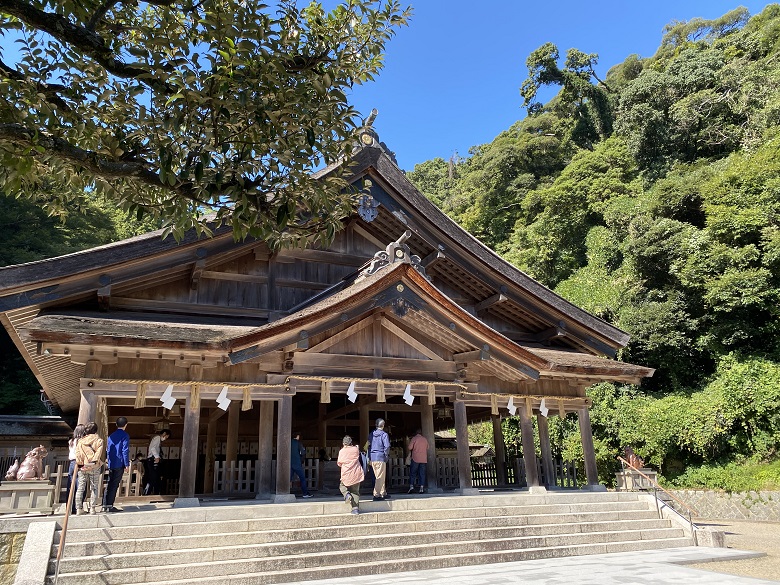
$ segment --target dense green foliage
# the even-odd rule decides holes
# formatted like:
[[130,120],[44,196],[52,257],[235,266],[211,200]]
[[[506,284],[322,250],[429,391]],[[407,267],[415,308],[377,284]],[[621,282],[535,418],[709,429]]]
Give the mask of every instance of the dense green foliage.
[[[562,64],[558,48],[548,42],[527,58],[529,74],[520,91],[530,114],[489,144],[473,148],[468,159],[427,161],[409,173],[410,178],[452,217],[516,265],[569,300],[631,333],[632,340],[619,357],[658,369],[640,388],[602,384],[589,391],[594,400],[592,419],[602,479],[608,481],[622,447],[628,446],[677,484],[737,485],[718,478],[718,469],[742,469],[746,461],[764,462],[776,459],[780,445],[780,368],[778,302],[780,295],[780,81],[780,5],[773,4],[751,18],[742,7],[714,20],[697,19],[668,25],[656,55],[645,59],[633,54],[598,80],[593,69],[598,56],[571,49]],[[550,424],[558,453],[569,459],[581,458],[576,421],[552,419]],[[533,102],[542,86],[561,87],[559,94],[546,105]]]
[[[25,263],[75,252],[137,235],[159,228],[148,219],[139,221],[123,212],[107,201],[94,197],[85,197],[81,208],[61,217],[52,217],[32,202],[16,199],[0,194],[0,267]],[[7,414],[49,414],[40,400],[40,385],[3,328],[0,332],[0,412]]]

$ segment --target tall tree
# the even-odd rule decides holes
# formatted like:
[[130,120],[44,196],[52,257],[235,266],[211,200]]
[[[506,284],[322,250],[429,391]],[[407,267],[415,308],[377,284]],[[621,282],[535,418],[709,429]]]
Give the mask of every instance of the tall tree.
[[558,109],[563,117],[571,116],[575,122],[571,130],[571,139],[579,146],[590,149],[594,143],[609,136],[612,131],[613,118],[609,98],[612,89],[595,73],[595,67],[598,61],[598,55],[594,53],[588,54],[573,48],[568,50],[562,68],[559,64],[560,56],[557,46],[552,43],[546,43],[530,54],[526,61],[529,74],[519,90],[530,113],[541,111],[542,107],[536,100],[537,93],[544,86],[561,86],[561,91],[557,99],[552,105]]
[[[345,94],[354,85],[371,80],[382,67],[384,46],[410,14],[395,0],[347,0],[329,13],[318,2],[299,9],[294,0],[281,0],[272,8],[257,0],[149,0],[140,3],[117,0],[0,0],[0,33],[19,50],[0,49],[0,189],[11,195],[33,198],[55,212],[76,204],[86,193],[103,193],[120,207],[140,217],[148,214],[163,218],[164,224],[176,237],[191,227],[208,233],[207,215],[215,212],[217,223],[231,224],[237,237],[251,235],[266,238],[314,239],[331,237],[350,201],[339,178],[315,181],[310,171],[350,153],[352,131],[359,121]],[[45,191],[44,181],[67,187]]]

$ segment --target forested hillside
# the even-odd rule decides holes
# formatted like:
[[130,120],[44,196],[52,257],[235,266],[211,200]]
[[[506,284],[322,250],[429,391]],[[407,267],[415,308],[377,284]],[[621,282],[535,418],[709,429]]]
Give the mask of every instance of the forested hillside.
[[[96,195],[85,196],[80,207],[65,216],[51,216],[31,202],[6,196],[0,193],[0,267],[24,263],[71,253],[141,234],[159,228],[150,219],[136,220]],[[4,329],[0,326],[0,411],[4,414],[49,414],[40,399],[40,386]]]
[[[657,369],[655,376],[640,387],[601,385],[588,391],[595,401],[592,417],[603,479],[608,482],[621,446],[630,446],[668,480],[683,485],[706,485],[735,489],[780,483],[780,464],[776,465],[780,440],[780,366],[778,306],[780,269],[780,5],[774,4],[752,17],[741,7],[715,20],[696,20],[668,24],[654,57],[631,55],[600,80],[593,70],[598,56],[571,48],[564,57],[553,44],[545,44],[527,57],[528,75],[520,90],[529,115],[485,145],[474,147],[467,158],[435,159],[418,165],[408,175],[418,188],[467,229],[519,267],[566,298],[631,333],[632,339],[620,358]],[[558,449],[568,459],[579,458],[578,436],[572,420],[553,426]],[[559,87],[556,97],[544,105],[535,101],[540,88]],[[753,474],[741,483],[735,479],[748,467]]]

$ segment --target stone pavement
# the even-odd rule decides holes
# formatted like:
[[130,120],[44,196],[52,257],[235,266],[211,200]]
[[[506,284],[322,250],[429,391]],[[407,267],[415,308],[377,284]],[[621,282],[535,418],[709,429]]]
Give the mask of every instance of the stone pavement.
[[542,585],[648,585],[761,585],[776,584],[780,582],[716,573],[684,566],[693,563],[701,563],[754,557],[761,554],[724,548],[686,547],[670,549],[536,560],[387,574],[380,577],[373,575],[340,578],[292,583],[286,585],[375,585],[379,583],[390,582],[396,585],[511,585],[532,583]]

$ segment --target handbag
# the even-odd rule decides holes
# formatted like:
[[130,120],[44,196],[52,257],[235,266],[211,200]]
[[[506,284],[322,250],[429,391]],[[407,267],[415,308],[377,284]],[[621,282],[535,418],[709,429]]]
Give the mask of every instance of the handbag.
[[411,465],[412,460],[412,456],[411,451],[407,456],[405,460],[405,465],[409,466],[410,465]]

